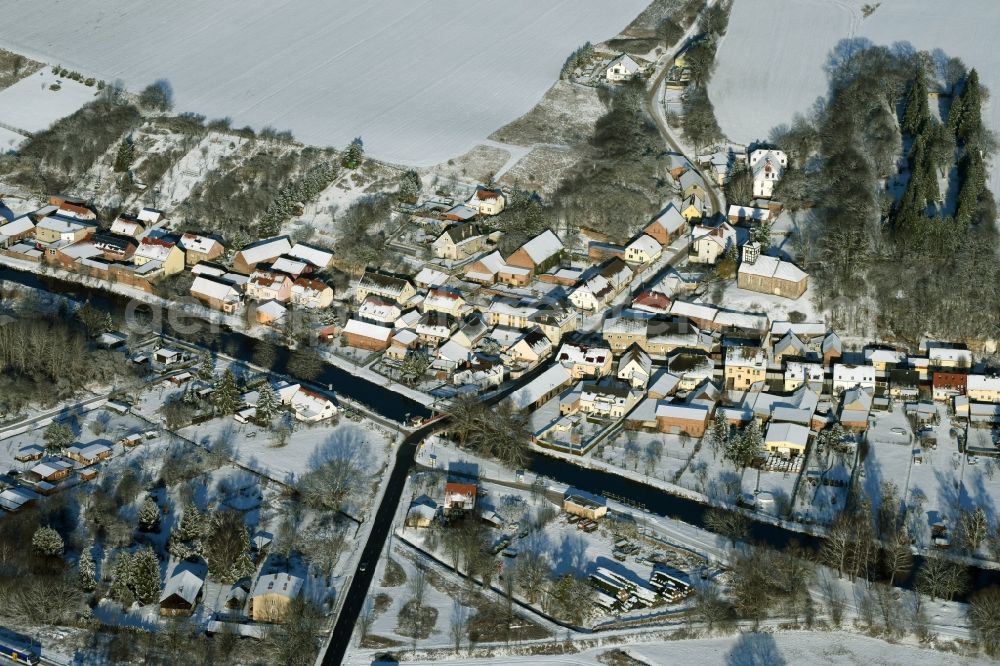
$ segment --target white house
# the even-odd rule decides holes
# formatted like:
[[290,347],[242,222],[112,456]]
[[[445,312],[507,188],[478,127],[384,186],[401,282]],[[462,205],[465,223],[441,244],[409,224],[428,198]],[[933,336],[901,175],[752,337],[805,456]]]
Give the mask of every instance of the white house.
[[627,54],[623,53],[615,58],[607,65],[606,72],[606,79],[611,82],[618,82],[631,80],[642,71],[642,67],[631,57]]
[[626,246],[625,251],[625,261],[632,263],[645,264],[654,262],[662,253],[662,248],[659,242],[650,235],[643,234]]
[[618,379],[628,382],[634,388],[645,388],[649,381],[651,373],[652,363],[650,356],[639,345],[634,344],[623,354],[619,362],[617,374]]
[[775,185],[779,182],[788,164],[787,155],[782,150],[758,149],[750,153],[748,161],[753,181],[753,193],[755,198],[763,198],[768,199],[772,197]]
[[868,365],[855,365],[836,363],[833,367],[833,393],[838,394],[851,388],[860,387],[874,394],[876,382],[876,370],[874,366]]
[[784,389],[787,391],[793,391],[800,386],[805,385],[816,390],[822,390],[824,379],[824,369],[822,363],[818,362],[787,361],[784,373]]
[[337,412],[337,408],[332,401],[317,393],[301,387],[292,395],[289,404],[297,420],[305,422],[318,422],[333,417]]
[[689,254],[689,260],[693,263],[715,264],[726,252],[728,248],[737,246],[737,236],[735,228],[727,222],[723,222],[717,226],[695,225],[691,233],[691,248]]

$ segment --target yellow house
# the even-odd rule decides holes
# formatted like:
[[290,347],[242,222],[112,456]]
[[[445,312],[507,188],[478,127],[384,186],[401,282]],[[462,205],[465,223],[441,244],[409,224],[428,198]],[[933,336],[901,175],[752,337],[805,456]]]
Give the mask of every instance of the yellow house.
[[142,266],[152,261],[162,262],[163,275],[172,275],[182,272],[185,267],[185,253],[177,244],[155,238],[143,238],[132,258],[135,266]]
[[482,186],[479,186],[467,205],[476,209],[480,215],[496,215],[503,211],[505,207],[505,198],[502,192],[498,189],[493,189]]
[[970,400],[975,402],[992,403],[1000,403],[1000,377],[983,375],[978,374],[976,375],[969,375],[967,379],[966,394]]
[[578,495],[569,495],[564,498],[563,509],[568,515],[576,515],[589,520],[598,520],[607,514],[608,509],[606,505],[594,499]]
[[776,453],[785,457],[794,457],[804,454],[808,441],[810,431],[808,427],[798,424],[778,422],[769,424],[764,442],[764,448],[769,452]]
[[700,219],[703,215],[704,209],[704,201],[696,194],[692,194],[686,198],[682,206],[681,211],[682,216],[689,222],[696,219]]
[[762,349],[754,347],[730,347],[726,353],[724,371],[725,384],[727,388],[738,390],[746,390],[756,383],[766,381],[767,359]]
[[257,622],[283,622],[292,602],[301,594],[304,580],[286,573],[260,575],[251,597],[251,619]]

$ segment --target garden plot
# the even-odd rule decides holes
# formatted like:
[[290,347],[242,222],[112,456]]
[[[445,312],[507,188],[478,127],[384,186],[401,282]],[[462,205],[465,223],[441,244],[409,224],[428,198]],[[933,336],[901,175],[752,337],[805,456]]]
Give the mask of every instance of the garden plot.
[[[528,111],[556,78],[567,55],[585,41],[597,42],[616,32],[642,10],[647,0],[537,2],[515,0],[485,17],[481,6],[455,0],[412,2],[397,0],[379,3],[321,2],[314,0],[251,4],[230,0],[220,3],[111,0],[98,13],[88,6],[45,0],[6,7],[5,21],[19,28],[4,39],[13,50],[62,62],[107,80],[121,79],[129,89],[137,90],[160,78],[171,82],[178,110],[199,112],[210,117],[232,117],[235,125],[271,126],[292,130],[297,138],[309,144],[342,146],[361,135],[371,155],[396,162],[430,165],[464,153],[493,130]],[[475,45],[458,55],[444,44],[465,38]]]
[[21,80],[0,92],[0,123],[31,133],[38,132],[46,129],[57,120],[73,113],[81,107],[94,99],[98,90],[93,86],[89,87],[77,81],[58,76],[52,73],[51,68],[44,68],[38,72]]
[[[726,34],[718,48],[717,69],[708,88],[723,132],[732,140],[743,143],[767,139],[773,127],[790,122],[796,113],[809,114],[817,98],[826,96],[829,87],[824,68],[842,39],[859,38],[881,46],[896,44],[962,58],[968,67],[976,67],[985,86],[1000,91],[1000,69],[992,40],[1000,9],[993,0],[971,0],[961,3],[942,3],[935,0],[883,0],[868,18],[861,17],[862,0],[831,2],[780,0],[768,4],[768,11],[760,11],[760,6],[749,0],[736,0]],[[993,132],[1000,130],[1000,104],[993,102],[984,107],[984,121]],[[989,185],[995,194],[1000,192],[1000,173],[993,169]]]
[[[960,510],[984,509],[990,524],[997,524],[997,499],[1000,495],[1000,478],[995,461],[984,457],[971,458],[959,453],[957,440],[950,434],[952,427],[943,406],[939,405],[940,424],[932,427],[936,440],[936,447],[921,446],[906,417],[899,409],[878,415],[875,424],[868,432],[869,450],[863,465],[864,475],[857,482],[877,507],[881,484],[886,481],[894,483],[911,512],[910,527],[919,547],[930,546],[932,525],[941,521],[954,535]],[[922,458],[919,463],[912,452],[920,448]]]

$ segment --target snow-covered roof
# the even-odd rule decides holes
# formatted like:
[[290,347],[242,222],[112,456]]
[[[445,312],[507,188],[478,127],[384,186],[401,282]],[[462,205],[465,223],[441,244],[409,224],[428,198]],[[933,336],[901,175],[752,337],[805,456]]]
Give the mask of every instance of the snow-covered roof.
[[393,329],[386,327],[373,324],[355,319],[350,319],[342,331],[346,334],[352,334],[382,341],[387,341],[392,333]]
[[239,294],[235,287],[231,284],[214,279],[207,275],[198,275],[193,282],[190,290],[193,295],[200,295],[219,300],[233,300],[238,299]]
[[810,431],[808,427],[797,423],[777,422],[772,422],[768,427],[765,437],[765,444],[782,444],[789,443],[804,448],[807,444]]
[[226,274],[226,268],[210,262],[202,261],[193,266],[190,270],[192,274],[199,275],[208,275],[218,277],[222,276]]
[[723,247],[727,247],[731,243],[736,243],[736,231],[734,227],[727,222],[723,222],[717,226],[713,226],[697,225],[692,228],[691,235],[693,243],[698,243],[704,241],[712,241]]
[[71,446],[66,449],[66,454],[77,455],[89,459],[94,458],[106,452],[111,451],[111,447],[98,442],[86,444],[77,443]]
[[308,263],[297,259],[286,256],[281,256],[270,265],[273,270],[282,272],[293,276],[297,276],[303,273],[308,268]]
[[728,217],[736,217],[747,220],[756,221],[766,221],[771,213],[768,209],[757,208],[746,206],[730,205],[728,211]]
[[526,252],[534,264],[541,264],[564,249],[563,245],[556,235],[551,229],[548,229],[525,243],[521,248]]
[[512,393],[509,398],[515,407],[522,408],[532,404],[548,393],[570,381],[571,377],[569,370],[559,364],[555,364],[526,385]]
[[254,264],[273,259],[278,257],[291,251],[291,245],[287,236],[281,236],[276,238],[266,239],[245,247],[239,253],[247,264]]
[[704,404],[699,402],[693,403],[661,403],[657,405],[656,412],[656,417],[662,417],[703,421],[708,417],[709,407]]
[[675,300],[671,305],[669,312],[671,314],[680,315],[695,319],[702,319],[710,322],[714,321],[718,309],[708,304],[687,302],[679,300]]
[[437,357],[446,360],[456,363],[462,363],[468,360],[470,353],[469,349],[454,340],[449,340],[437,350]]
[[164,213],[160,210],[149,207],[144,207],[139,212],[137,216],[139,220],[145,222],[156,223],[164,217]]
[[661,251],[661,247],[658,241],[649,235],[643,234],[630,243],[626,248],[626,252],[630,250],[643,252],[649,255],[658,255]]
[[1000,391],[1000,376],[990,376],[979,374],[970,374],[967,379],[967,383],[966,387],[967,391]]
[[0,226],[0,236],[13,236],[25,233],[35,228],[35,225],[30,216],[24,215]]
[[745,274],[778,279],[791,282],[799,282],[807,277],[806,273],[790,262],[784,261],[777,258],[761,254],[753,263],[742,262],[739,267],[739,272]]
[[172,596],[176,596],[182,599],[190,606],[194,605],[205,581],[187,569],[175,574],[168,579],[165,584],[164,589],[160,597],[160,604]]
[[86,259],[95,257],[102,254],[101,250],[95,246],[93,242],[86,240],[62,248],[61,251],[65,256],[75,259]]
[[179,243],[180,247],[186,251],[191,251],[204,254],[210,253],[220,243],[214,239],[206,236],[190,233],[186,233],[181,236]]
[[141,241],[139,246],[135,251],[134,256],[147,259],[151,261],[166,261],[173,249],[174,245],[153,239],[146,238]]
[[278,573],[259,576],[251,596],[256,597],[269,594],[278,594],[289,598],[293,598],[297,597],[303,587],[304,583],[303,579],[287,573]]
[[414,279],[418,285],[441,286],[445,284],[450,278],[448,274],[429,267],[423,267],[417,274]]
[[838,363],[833,365],[833,379],[835,382],[840,381],[865,381],[870,382],[874,381],[876,372],[874,367],[869,365],[855,365]]
[[622,53],[611,61],[607,66],[607,69],[611,69],[617,66],[621,67],[630,74],[634,74],[640,71],[641,68],[635,60],[625,53]]
[[[488,255],[471,264],[469,270],[466,271],[467,276],[477,279],[485,278],[490,279],[498,272],[506,266],[503,257],[497,250]],[[486,273],[473,269],[478,266],[482,266]]]
[[41,229],[51,231],[58,233],[66,233],[75,232],[84,229],[97,227],[94,223],[88,222],[74,218],[51,215],[44,218],[36,224],[36,229]]
[[359,317],[371,319],[388,323],[393,322],[399,318],[402,312],[399,306],[395,303],[390,301],[386,301],[375,295],[368,295],[360,306],[357,313]]
[[270,300],[256,307],[258,313],[262,313],[274,320],[278,320],[287,314],[287,308],[276,301]]
[[333,251],[320,248],[302,243],[296,243],[287,254],[293,257],[303,260],[317,267],[326,268],[331,263],[334,257]]
[[668,235],[673,233],[682,228],[686,225],[686,220],[673,203],[670,203],[647,227],[647,229],[654,226],[662,228]]

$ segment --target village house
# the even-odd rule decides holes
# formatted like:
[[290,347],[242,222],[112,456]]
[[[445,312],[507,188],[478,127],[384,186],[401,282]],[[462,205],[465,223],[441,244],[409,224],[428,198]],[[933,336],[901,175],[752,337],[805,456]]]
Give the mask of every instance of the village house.
[[613,367],[613,355],[610,348],[589,346],[573,343],[563,343],[557,352],[556,361],[569,370],[572,379],[593,378],[599,378],[610,374]]
[[888,382],[889,396],[898,400],[918,400],[920,393],[920,386],[919,373],[915,370],[907,368],[894,368],[889,371]]
[[401,316],[403,312],[401,308],[393,301],[384,299],[376,295],[370,295],[366,297],[357,310],[356,317],[361,320],[377,324],[388,326],[392,326]]
[[803,358],[810,355],[810,348],[792,330],[788,330],[773,346],[771,355],[772,361],[776,364],[780,364],[784,361],[786,357],[799,358]]
[[329,307],[333,301],[333,291],[331,287],[319,279],[312,279],[305,277],[300,277],[291,284],[290,299],[294,305],[311,309],[317,309]]
[[308,423],[315,423],[332,417],[337,414],[337,407],[331,400],[315,392],[299,386],[297,390],[292,395],[288,403],[296,420]]
[[757,149],[748,154],[748,165],[751,171],[753,186],[753,197],[758,198],[770,199],[773,195],[774,187],[780,180],[788,164],[787,154],[782,151],[769,149]]
[[626,382],[634,388],[645,388],[650,380],[652,365],[651,357],[639,345],[633,345],[623,354],[619,361],[617,373],[618,379]]
[[146,236],[141,241],[132,258],[135,265],[142,266],[156,261],[161,268],[163,275],[172,275],[182,272],[185,267],[185,253],[177,244],[165,238]]
[[167,617],[185,617],[191,615],[196,605],[201,599],[204,584],[204,580],[189,570],[185,569],[171,576],[166,582],[160,597],[160,615]]
[[[703,202],[706,196],[702,180],[694,169],[690,168],[681,173],[677,181],[680,194],[682,200],[687,200],[692,196],[696,196]],[[683,215],[684,205],[680,208]]]
[[87,206],[86,201],[82,198],[64,195],[50,195],[48,202],[50,206],[55,206],[58,210],[59,214],[81,220],[92,221],[97,219],[96,213]]
[[103,256],[110,261],[126,261],[132,257],[135,252],[138,245],[135,239],[129,236],[120,236],[108,233],[95,233],[91,238],[95,247],[100,250]]
[[264,325],[272,325],[283,320],[289,310],[279,302],[272,300],[268,300],[255,307],[254,312],[257,323]]
[[30,215],[24,215],[14,219],[9,222],[0,225],[0,249],[6,249],[14,245],[23,240],[33,237],[35,234],[35,223]]
[[371,270],[366,270],[357,287],[355,294],[356,302],[360,304],[371,294],[402,304],[406,303],[416,295],[416,290],[408,279]]
[[178,243],[179,247],[183,250],[185,262],[187,266],[193,266],[204,261],[211,261],[217,258],[223,254],[225,250],[224,246],[218,241],[210,237],[191,233],[184,233],[181,237]]
[[343,335],[348,346],[373,351],[384,351],[389,345],[393,329],[357,319],[349,319],[343,330]]
[[552,353],[553,347],[551,342],[540,329],[536,327],[526,332],[512,345],[508,348],[507,353],[513,360],[521,362],[533,367],[544,358]]
[[767,429],[764,440],[764,447],[766,451],[778,454],[786,458],[804,455],[807,446],[810,433],[810,428],[801,424],[780,422],[771,422]]
[[240,292],[234,285],[221,279],[206,275],[197,275],[194,280],[190,289],[190,295],[210,308],[229,314],[234,314],[239,307],[241,300]]
[[259,301],[275,301],[282,303],[289,301],[291,296],[292,278],[282,273],[260,270],[255,270],[250,274],[250,279],[246,285],[246,296]]
[[662,252],[662,248],[659,242],[651,236],[643,234],[627,245],[625,249],[625,261],[632,263],[643,264],[649,264],[659,258]]
[[727,220],[732,224],[749,224],[747,223],[762,224],[771,221],[771,212],[769,209],[735,205],[730,205],[727,214]]
[[934,371],[932,377],[932,391],[933,399],[937,401],[948,401],[955,396],[964,395],[966,390],[968,374],[959,372]]
[[971,402],[988,403],[1000,403],[1000,376],[989,376],[981,374],[971,374],[967,376],[966,391],[966,395]]
[[864,349],[864,357],[867,363],[875,368],[877,373],[885,373],[894,368],[905,363],[907,356],[905,352],[895,349],[869,346]]
[[450,280],[451,276],[428,265],[424,265],[413,278],[414,283],[418,289],[427,289],[443,287]]
[[642,67],[628,54],[622,53],[609,62],[605,69],[605,77],[608,82],[619,82],[628,81],[634,78],[642,72]]
[[582,382],[578,391],[574,391],[572,402],[565,402],[560,405],[560,414],[567,415],[578,411],[591,416],[612,419],[620,419],[634,407],[642,396],[642,392],[627,387],[593,382]]
[[862,431],[868,429],[868,419],[873,401],[873,392],[866,388],[856,386],[846,390],[842,393],[838,417],[841,425],[846,429]]
[[505,262],[507,266],[524,269],[532,274],[544,272],[559,262],[564,250],[563,244],[551,229],[547,229],[524,244],[507,258]]
[[31,468],[28,473],[30,479],[51,484],[68,478],[73,468],[72,464],[66,461],[59,459],[48,459],[39,463]]
[[479,215],[490,216],[496,215],[503,211],[505,206],[505,198],[502,192],[497,188],[491,188],[480,185],[472,196],[466,203],[467,206],[474,208]]
[[687,227],[687,221],[675,205],[671,203],[644,229],[643,233],[652,237],[663,246],[669,245],[683,234]]
[[143,207],[138,213],[137,218],[142,222],[143,222],[147,229],[158,224],[166,218],[166,217],[163,211],[149,207]]
[[446,228],[432,243],[432,248],[435,258],[453,260],[461,260],[473,255],[486,247],[487,237],[475,223],[463,223]]
[[824,365],[828,366],[834,361],[840,358],[843,354],[843,345],[838,335],[831,330],[824,338],[821,344],[821,353]]
[[874,393],[876,384],[876,371],[874,367],[869,365],[855,365],[838,363],[833,365],[833,382],[832,387],[834,394],[838,395],[844,391],[852,388],[859,387]]
[[558,345],[564,335],[577,329],[577,317],[570,309],[562,307],[558,302],[547,302],[539,304],[539,309],[528,317],[529,323],[538,326],[554,345]]
[[928,366],[932,369],[968,369],[972,367],[973,363],[973,359],[971,351],[966,348],[962,348],[932,344],[927,347]]
[[444,497],[442,505],[445,512],[449,512],[457,510],[467,512],[475,509],[477,497],[477,485],[472,483],[446,482],[444,488]]
[[504,269],[506,265],[500,253],[495,251],[490,254],[468,265],[464,270],[465,277],[468,281],[480,284],[489,285],[493,284],[497,281],[500,271]]
[[720,258],[724,256],[729,248],[736,248],[737,240],[736,230],[728,222],[723,222],[716,226],[697,225],[692,228],[691,235],[691,246],[689,252],[689,259],[692,263],[715,264]]
[[755,384],[765,381],[767,369],[767,356],[760,347],[728,347],[726,351],[724,367],[724,378],[727,389],[736,390],[747,390]]
[[602,338],[610,347],[613,352],[620,353],[628,349],[631,345],[636,344],[648,352],[648,329],[649,321],[647,317],[633,317],[624,312],[622,316],[605,318],[602,328]]
[[507,298],[499,297],[492,300],[485,314],[487,323],[491,326],[498,326],[521,329],[530,327],[530,318],[539,310],[534,304],[527,301],[518,301]]
[[292,603],[302,592],[304,584],[303,579],[287,573],[260,575],[251,595],[250,612],[250,618],[256,622],[280,623],[284,621]]
[[262,240],[245,247],[234,255],[232,265],[235,271],[249,276],[259,264],[272,262],[281,256],[290,252],[292,246],[287,236],[278,236],[278,237]]
[[686,222],[690,224],[704,216],[706,212],[705,199],[697,193],[692,193],[683,200],[680,210],[682,215]]
[[66,244],[76,243],[93,234],[97,231],[97,225],[92,222],[72,218],[50,215],[41,219],[35,226],[35,239],[41,243],[45,244],[62,242]]
[[421,305],[421,308],[424,313],[431,312],[439,312],[449,314],[455,317],[459,317],[464,309],[466,304],[460,292],[454,289],[445,289],[440,288],[430,290]]
[[335,256],[333,251],[331,250],[300,242],[298,242],[287,252],[287,256],[307,262],[313,267],[320,270],[325,270],[329,268],[333,265]]
[[134,216],[122,213],[116,218],[109,229],[110,233],[117,235],[128,236],[134,239],[138,239],[145,233],[146,229],[145,223]]
[[604,306],[622,291],[631,281],[633,277],[633,271],[621,258],[613,258],[606,262],[596,273],[586,278],[570,295],[570,300],[578,309],[590,311],[596,310]]
[[804,385],[817,392],[821,392],[825,379],[825,371],[823,366],[820,362],[797,361],[790,360],[785,363],[784,376],[784,390],[793,391]]
[[537,377],[511,394],[508,399],[515,408],[531,411],[556,395],[571,384],[573,380],[569,370],[562,365],[557,363],[550,367]]
[[404,523],[406,527],[415,528],[427,528],[431,526],[437,515],[438,509],[437,504],[430,498],[425,495],[421,495],[410,504]]
[[431,347],[437,347],[446,342],[457,329],[459,320],[451,314],[431,311],[422,315],[417,323],[415,330],[421,343]]
[[113,452],[111,447],[99,442],[93,442],[89,444],[83,444],[77,443],[65,449],[63,453],[66,457],[85,466],[93,465],[103,460],[110,458]]
[[407,329],[396,331],[391,337],[389,346],[385,351],[385,356],[398,362],[402,362],[410,351],[416,348],[418,340],[417,332]]
[[693,437],[702,437],[706,431],[712,410],[710,406],[702,402],[692,403],[661,403],[657,405],[655,413],[657,428],[659,432],[678,434],[686,434]]
[[739,288],[797,300],[807,289],[808,275],[792,263],[768,256],[760,254],[760,245],[755,242],[744,245],[742,260],[738,270],[737,284]]

